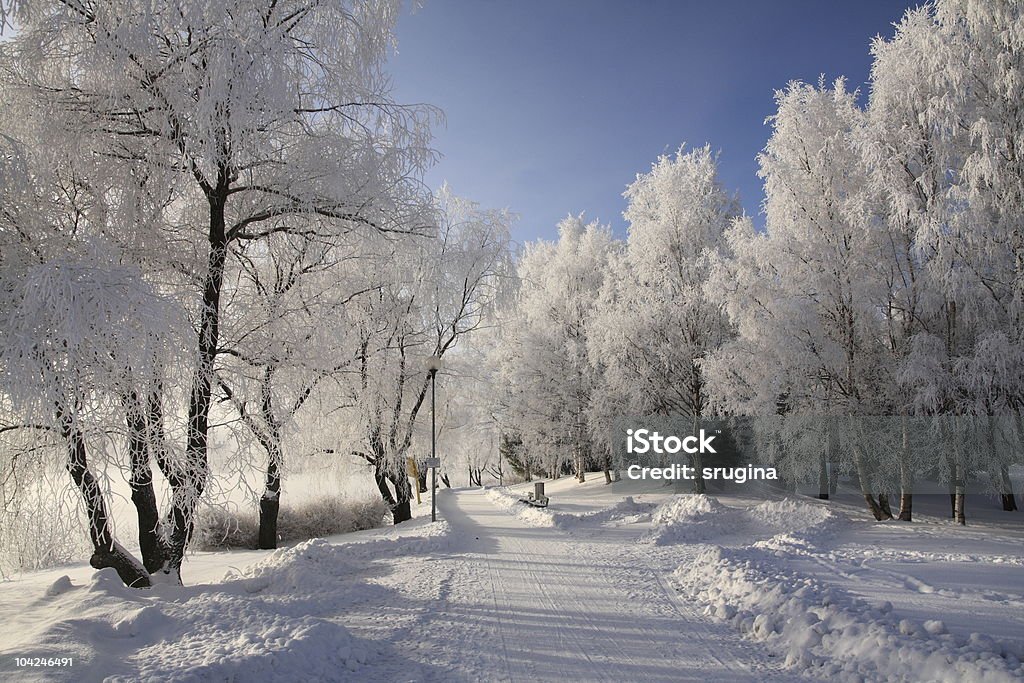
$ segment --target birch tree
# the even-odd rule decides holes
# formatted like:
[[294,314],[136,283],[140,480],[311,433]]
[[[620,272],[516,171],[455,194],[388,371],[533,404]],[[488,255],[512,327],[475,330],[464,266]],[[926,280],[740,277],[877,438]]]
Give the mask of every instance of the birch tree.
[[[726,192],[718,179],[716,159],[709,146],[686,151],[681,147],[674,157],[662,156],[653,164],[650,173],[639,175],[624,194],[629,203],[624,215],[630,226],[624,256],[615,262],[614,275],[606,280],[599,307],[598,330],[590,339],[591,355],[603,368],[608,389],[626,398],[634,410],[642,414],[688,416],[696,428],[699,418],[708,414],[709,398],[701,362],[730,335],[729,323],[719,304],[706,300],[703,289],[712,256],[723,246],[723,233],[740,212],[737,199]],[[693,458],[698,474],[703,470],[698,453]],[[704,492],[703,479],[694,479],[697,492]]]

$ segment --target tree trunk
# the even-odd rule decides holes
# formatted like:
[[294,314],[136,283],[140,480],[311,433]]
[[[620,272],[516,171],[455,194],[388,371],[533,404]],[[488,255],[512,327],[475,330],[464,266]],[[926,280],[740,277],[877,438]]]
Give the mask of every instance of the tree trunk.
[[387,475],[393,485],[395,490],[395,501],[392,506],[393,524],[398,524],[411,519],[411,503],[412,489],[406,472],[403,466],[400,471],[396,473]]
[[902,419],[902,444],[899,464],[900,470],[900,501],[899,520],[908,522],[912,521],[912,497],[914,481],[914,473],[910,461],[910,441],[909,428],[905,415]]
[[427,468],[425,467],[421,469],[417,468],[417,480],[418,492],[422,494],[423,493],[427,492],[428,485],[427,484]]
[[900,506],[898,518],[901,521],[912,522],[912,502],[913,494],[909,492],[903,491],[900,497]]
[[893,515],[891,509],[889,501],[889,497],[887,493],[878,493],[878,500],[879,508],[882,513],[884,519],[893,519]]
[[172,503],[168,521],[169,553],[167,568],[180,582],[180,567],[194,528],[194,515],[197,504],[205,489],[208,475],[208,437],[213,373],[219,338],[221,290],[227,254],[227,242],[225,216],[228,184],[226,168],[220,170],[217,186],[209,198],[209,244],[208,267],[205,279],[198,342],[198,364],[192,383],[188,406],[187,435],[183,470],[177,480],[172,482]]
[[965,512],[965,481],[963,469],[958,459],[956,467],[956,477],[954,486],[953,505],[953,515],[957,524],[962,525],[966,525]]
[[825,446],[821,455],[819,463],[819,480],[818,485],[819,491],[818,498],[824,500],[829,500],[831,495],[836,492],[833,490],[834,464],[830,472],[830,463],[832,463],[835,451],[834,446],[834,437],[833,426],[827,418],[825,421]]
[[400,500],[392,509],[393,523],[396,524],[411,520],[411,499]]
[[270,497],[269,492],[265,492],[261,497],[260,502],[258,545],[258,549],[275,549],[277,545],[277,526],[280,504],[279,497]]
[[603,470],[605,478],[605,484],[609,486],[612,482],[612,478],[610,470],[607,466]]
[[258,549],[276,549],[278,533],[277,529],[280,504],[281,483],[280,468],[282,457],[280,446],[275,444],[270,444],[265,482],[265,489],[260,500],[258,543]]
[[827,456],[825,452],[822,452],[819,457],[819,466],[818,487],[819,489],[818,498],[822,500],[829,500],[829,482],[827,460]]
[[1003,511],[1014,511],[1018,510],[1017,504],[1009,475],[1008,467],[1003,464],[1000,468],[999,478],[1000,482],[1000,494]]
[[382,497],[382,499],[389,507],[393,507],[395,500],[388,484],[388,478],[381,460],[378,458],[374,463],[374,480]]
[[860,489],[870,511],[877,522],[886,518],[878,502],[868,488],[869,484],[869,480],[859,445],[854,445],[853,449],[854,453],[854,463],[859,482]]
[[93,549],[89,564],[96,569],[113,568],[127,587],[145,588],[152,585],[148,572],[137,560],[114,540],[102,489],[88,466],[86,447],[84,437],[71,416],[58,405],[57,416],[61,434],[65,441],[68,452],[66,467],[74,483],[81,494],[88,521],[88,530]]
[[131,499],[136,509],[138,524],[139,546],[143,564],[148,572],[153,573],[163,568],[166,558],[166,553],[160,516],[154,489],[149,447],[147,439],[150,432],[138,396],[134,394],[125,397],[124,404],[126,411],[125,417],[128,435],[128,449],[130,465],[129,484],[131,491]]

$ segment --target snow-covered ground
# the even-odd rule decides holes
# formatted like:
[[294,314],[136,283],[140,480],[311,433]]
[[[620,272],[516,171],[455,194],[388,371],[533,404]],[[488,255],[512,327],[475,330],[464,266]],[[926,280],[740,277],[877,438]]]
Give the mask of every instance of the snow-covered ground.
[[[1014,681],[1024,676],[1024,528],[993,513],[964,529],[928,516],[912,524],[871,522],[856,505],[770,496],[697,496],[631,492],[598,476],[581,485],[569,478],[547,483],[548,509],[531,509],[515,501],[527,488],[440,491],[440,522],[431,525],[426,502],[408,524],[313,541],[277,551],[196,553],[185,566],[186,587],[162,586],[150,591],[127,591],[109,571],[95,572],[83,565],[27,574],[0,584],[0,680],[299,681],[770,681],[803,680],[898,681]],[[18,658],[71,658],[70,666],[28,666]]]

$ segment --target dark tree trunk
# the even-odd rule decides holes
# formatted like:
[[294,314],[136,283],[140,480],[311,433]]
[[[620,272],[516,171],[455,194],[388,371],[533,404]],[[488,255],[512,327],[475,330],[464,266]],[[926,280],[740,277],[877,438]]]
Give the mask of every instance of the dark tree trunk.
[[610,469],[606,466],[603,471],[605,478],[605,484],[609,486],[612,482],[612,478]]
[[217,185],[209,195],[209,243],[208,268],[205,279],[198,343],[198,365],[193,379],[188,406],[187,435],[183,470],[176,482],[172,481],[172,502],[168,521],[169,549],[168,570],[180,580],[180,567],[194,528],[194,513],[199,500],[205,489],[208,475],[208,437],[213,373],[219,338],[221,291],[227,254],[227,241],[225,215],[228,185],[227,170],[221,168]]
[[411,501],[407,499],[394,504],[396,505],[392,508],[393,522],[395,525],[411,519]]
[[426,468],[421,469],[417,468],[417,479],[418,489],[419,493],[425,493],[428,489]]
[[277,545],[277,528],[280,505],[281,482],[280,467],[282,456],[279,445],[270,444],[264,491],[260,500],[259,528],[258,537],[258,549],[275,549]]
[[881,521],[886,518],[884,513],[878,502],[868,488],[869,483],[869,479],[859,446],[854,445],[854,463],[859,482],[860,489],[869,509],[876,521]]
[[884,519],[884,515],[874,497],[871,493],[864,493],[863,495],[867,504],[869,509],[876,521],[881,521]]
[[392,507],[393,523],[398,524],[411,519],[411,497],[412,491],[407,474],[404,467],[398,472],[393,474],[389,474],[388,477],[395,489],[395,502]]
[[275,549],[277,546],[277,525],[279,513],[280,501],[278,497],[271,497],[268,491],[261,496],[260,503],[260,510],[258,540],[258,549]]
[[68,459],[66,467],[75,485],[81,494],[88,521],[88,530],[93,549],[89,564],[96,569],[114,568],[126,586],[140,588],[151,587],[151,581],[147,570],[114,540],[107,510],[101,487],[88,466],[86,447],[84,437],[68,413],[58,407],[57,416],[61,432],[68,450]]
[[393,508],[396,502],[388,484],[388,479],[382,465],[376,464],[374,470],[374,476],[375,482],[381,494],[384,501],[389,507]]
[[1014,511],[1018,510],[1017,504],[1009,475],[1008,467],[1004,465],[1000,467],[999,479],[1000,481],[1000,494],[1003,511]]
[[153,484],[152,470],[148,440],[150,432],[143,410],[137,395],[133,393],[125,399],[127,435],[130,466],[129,484],[131,491],[131,499],[136,509],[140,552],[144,566],[148,572],[153,573],[163,568],[166,558],[161,521]]
[[891,509],[889,501],[889,497],[887,493],[880,493],[878,496],[878,501],[879,507],[884,519],[893,519],[893,515]]
[[450,480],[447,474],[445,473],[440,476],[441,480],[445,486],[445,487],[450,488],[451,488]]

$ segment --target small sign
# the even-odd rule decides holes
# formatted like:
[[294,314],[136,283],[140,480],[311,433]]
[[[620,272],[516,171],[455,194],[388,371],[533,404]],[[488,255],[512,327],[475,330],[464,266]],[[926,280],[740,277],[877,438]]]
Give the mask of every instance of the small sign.
[[439,458],[425,458],[425,468],[439,468],[441,463]]

